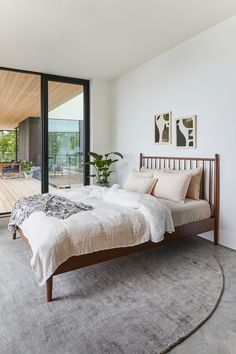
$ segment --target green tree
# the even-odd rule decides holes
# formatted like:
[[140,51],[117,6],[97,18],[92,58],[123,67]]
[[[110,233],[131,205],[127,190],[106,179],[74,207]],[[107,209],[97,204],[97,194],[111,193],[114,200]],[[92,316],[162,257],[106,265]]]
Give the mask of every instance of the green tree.
[[0,161],[3,162],[7,162],[15,159],[16,145],[16,135],[15,131],[3,131],[1,132],[0,133]]
[[78,148],[79,144],[79,138],[78,133],[71,133],[70,140],[70,147],[72,150],[76,150]]

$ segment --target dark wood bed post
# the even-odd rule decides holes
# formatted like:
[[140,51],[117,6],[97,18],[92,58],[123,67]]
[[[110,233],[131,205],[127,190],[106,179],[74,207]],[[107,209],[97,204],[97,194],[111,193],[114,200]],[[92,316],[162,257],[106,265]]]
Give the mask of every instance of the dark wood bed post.
[[142,158],[143,154],[141,152],[140,154],[140,158],[139,165],[139,169],[141,169],[142,165]]
[[47,302],[51,302],[52,301],[52,297],[53,283],[53,276],[50,276],[46,281],[46,296]]
[[214,245],[218,245],[219,241],[219,155],[217,154],[215,154],[215,162],[214,181],[214,214],[215,220],[214,239]]

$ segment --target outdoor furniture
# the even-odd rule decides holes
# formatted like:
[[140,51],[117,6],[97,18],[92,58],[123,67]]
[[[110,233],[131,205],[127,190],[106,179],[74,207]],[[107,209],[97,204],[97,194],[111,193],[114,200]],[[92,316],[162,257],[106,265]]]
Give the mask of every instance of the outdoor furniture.
[[41,167],[39,166],[33,166],[31,169],[32,174],[32,178],[34,178],[38,180],[41,180]]
[[53,171],[54,176],[58,173],[62,175],[63,177],[63,163],[56,163],[58,164],[53,164],[51,168],[52,173]]
[[20,163],[16,162],[0,162],[0,176],[2,180],[4,176],[5,177],[20,177],[21,171],[21,167]]

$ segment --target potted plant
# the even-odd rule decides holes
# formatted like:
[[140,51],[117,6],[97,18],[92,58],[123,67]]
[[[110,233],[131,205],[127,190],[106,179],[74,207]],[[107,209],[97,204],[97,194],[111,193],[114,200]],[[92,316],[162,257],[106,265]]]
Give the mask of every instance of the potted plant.
[[[88,155],[93,159],[86,163],[94,167],[94,171],[95,173],[90,175],[90,177],[95,177],[96,179],[96,184],[102,186],[109,186],[109,177],[113,171],[110,169],[113,164],[118,161],[120,157],[121,159],[123,159],[123,155],[121,153],[117,152],[113,152],[107,153],[103,155],[93,152],[89,152]],[[114,155],[115,155],[119,157],[119,158],[117,158],[113,159],[109,156]]]
[[31,178],[32,178],[32,168],[33,164],[32,161],[27,160],[23,160],[20,162],[21,170],[23,174],[26,179]]

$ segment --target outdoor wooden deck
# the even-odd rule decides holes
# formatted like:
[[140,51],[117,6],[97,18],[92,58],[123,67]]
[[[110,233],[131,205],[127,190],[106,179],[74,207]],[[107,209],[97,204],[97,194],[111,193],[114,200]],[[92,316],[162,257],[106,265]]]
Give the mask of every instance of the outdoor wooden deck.
[[32,178],[33,179],[15,178],[8,178],[6,179],[0,179],[0,214],[3,213],[10,213],[12,209],[13,206],[18,199],[32,195],[38,194],[41,192],[41,188],[40,181],[37,180]]
[[[0,178],[0,214],[10,213],[16,201],[19,199],[41,193],[41,182],[33,178],[26,179],[24,178],[19,178]],[[80,187],[83,183],[83,175],[81,172],[69,171],[65,170],[63,175],[50,175],[50,181],[49,192],[53,190],[57,187],[68,185],[72,185],[74,189],[74,187]]]

